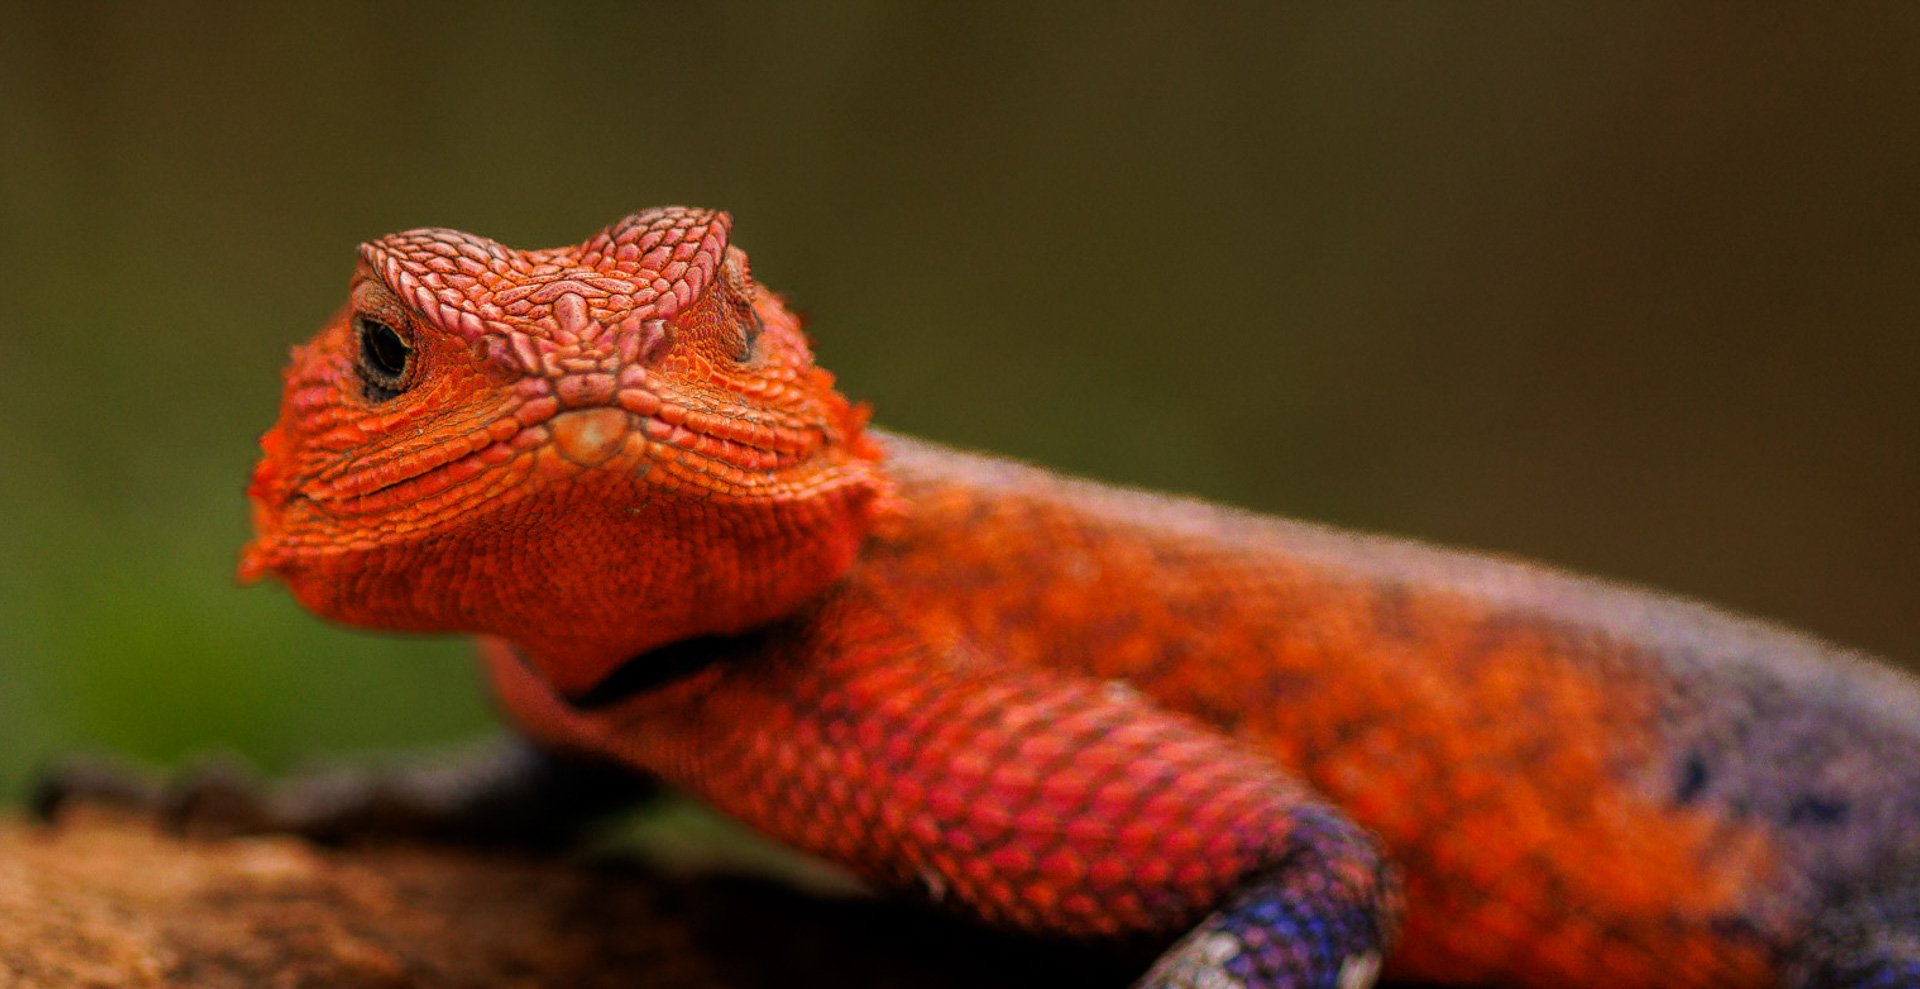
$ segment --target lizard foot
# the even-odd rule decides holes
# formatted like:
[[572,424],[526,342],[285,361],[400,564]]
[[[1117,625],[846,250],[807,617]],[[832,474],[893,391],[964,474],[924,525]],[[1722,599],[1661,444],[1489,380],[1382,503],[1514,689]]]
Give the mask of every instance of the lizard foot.
[[1210,925],[1187,937],[1158,960],[1150,972],[1138,982],[1135,989],[1292,989],[1296,987],[1319,989],[1371,989],[1375,984],[1383,961],[1378,951],[1363,949],[1332,964],[1307,957],[1306,945],[1288,945],[1268,936],[1247,932],[1235,934]]
[[42,820],[55,820],[68,806],[91,803],[147,815],[172,832],[208,837],[285,832],[332,845],[370,839],[416,839],[488,846],[558,848],[573,844],[593,822],[654,793],[653,781],[617,766],[559,758],[515,740],[458,753],[440,753],[397,765],[315,771],[281,781],[265,781],[236,759],[205,759],[166,782],[121,763],[95,759],[70,760],[42,774],[31,798],[31,811]]
[[1369,989],[1375,984],[1398,912],[1398,884],[1389,867],[1372,854],[1370,842],[1353,825],[1335,814],[1308,812],[1295,818],[1300,850],[1277,865],[1248,877],[1234,895],[1169,950],[1137,985],[1137,989]]
[[75,805],[88,804],[151,815],[160,805],[164,789],[157,777],[126,762],[97,757],[69,757],[41,767],[34,774],[27,799],[27,813],[35,820],[47,823],[56,822],[63,812]]
[[[1189,937],[1161,958],[1138,985],[1138,989],[1265,989],[1276,984],[1269,970],[1276,967],[1272,961],[1258,957],[1261,951],[1272,951],[1274,946],[1220,931],[1207,931]],[[1333,981],[1326,984],[1332,989],[1370,989],[1375,985],[1381,965],[1381,956],[1375,951],[1362,951],[1343,960],[1332,973]],[[1296,982],[1281,982],[1280,985],[1292,985]]]
[[28,812],[36,819],[53,824],[73,806],[95,806],[150,817],[160,826],[175,833],[220,836],[287,830],[297,830],[256,774],[235,758],[207,758],[168,778],[122,761],[97,757],[73,757],[39,771],[29,797]]

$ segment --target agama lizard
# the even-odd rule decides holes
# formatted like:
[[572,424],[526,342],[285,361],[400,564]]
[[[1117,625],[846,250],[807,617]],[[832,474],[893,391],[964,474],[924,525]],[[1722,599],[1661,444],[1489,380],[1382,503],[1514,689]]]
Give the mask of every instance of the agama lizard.
[[243,577],[277,576],[313,612],[354,626],[480,633],[493,691],[544,753],[598,756],[665,780],[782,841],[994,924],[1066,937],[1160,937],[1172,945],[1139,984],[1157,987],[1366,987],[1377,975],[1512,987],[1920,987],[1920,690],[1872,659],[1710,608],[1540,568],[1091,483],[874,430],[814,363],[797,316],[752,279],[725,212],[663,207],[626,217],[578,246],[526,252],[451,229],[415,229],[363,245],[348,304],[292,357],[281,413],[250,486],[257,535],[243,553]]

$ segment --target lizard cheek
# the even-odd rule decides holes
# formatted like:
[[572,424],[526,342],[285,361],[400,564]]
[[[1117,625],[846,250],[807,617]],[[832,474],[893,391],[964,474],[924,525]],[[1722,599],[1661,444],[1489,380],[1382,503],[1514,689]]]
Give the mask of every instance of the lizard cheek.
[[250,506],[254,536],[242,547],[235,577],[242,585],[253,585],[274,574],[282,563],[284,555],[280,546],[278,512],[273,508],[255,499]]
[[273,466],[274,456],[270,447],[268,455],[256,464],[247,492],[251,527],[253,538],[243,547],[237,570],[237,579],[244,584],[254,584],[271,573],[278,556],[275,546],[280,525],[280,510],[285,498],[283,480],[278,470]]
[[236,578],[242,585],[253,585],[269,577],[277,576],[284,580],[288,577],[287,565],[292,561],[285,538],[286,522],[284,514],[287,504],[284,496],[271,501],[257,497],[250,500],[250,511],[253,536],[242,546],[236,570]]
[[568,412],[555,417],[550,423],[555,450],[566,460],[583,467],[597,466],[612,457],[623,445],[630,431],[632,416],[622,409],[602,407]]

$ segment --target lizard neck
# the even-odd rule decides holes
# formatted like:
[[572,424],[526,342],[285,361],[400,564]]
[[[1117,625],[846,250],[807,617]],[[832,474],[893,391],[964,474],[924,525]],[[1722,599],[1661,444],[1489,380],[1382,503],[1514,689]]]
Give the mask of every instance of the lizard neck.
[[489,502],[489,511],[450,518],[367,548],[296,556],[280,561],[276,570],[307,609],[347,624],[403,631],[482,633],[513,643],[553,689],[566,696],[585,693],[634,656],[697,637],[737,635],[785,618],[816,598],[850,569],[888,500],[889,481],[874,458],[849,458],[819,475],[814,486],[786,497],[740,498],[667,496],[631,471],[618,487],[584,485],[554,457],[541,453],[534,478]]

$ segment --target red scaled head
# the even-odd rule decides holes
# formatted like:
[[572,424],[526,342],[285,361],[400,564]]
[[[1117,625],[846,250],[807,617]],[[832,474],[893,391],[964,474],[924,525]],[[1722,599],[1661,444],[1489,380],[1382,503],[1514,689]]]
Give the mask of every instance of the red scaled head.
[[459,231],[421,228],[363,245],[348,304],[307,344],[293,351],[279,422],[265,435],[250,491],[256,532],[239,565],[243,580],[277,575],[307,607],[335,620],[378,628],[488,632],[523,645],[560,689],[579,689],[637,652],[692,635],[739,631],[787,614],[850,566],[884,484],[860,413],[833,390],[831,376],[815,366],[796,317],[751,279],[724,212],[668,207],[634,214],[575,247],[523,252]]

